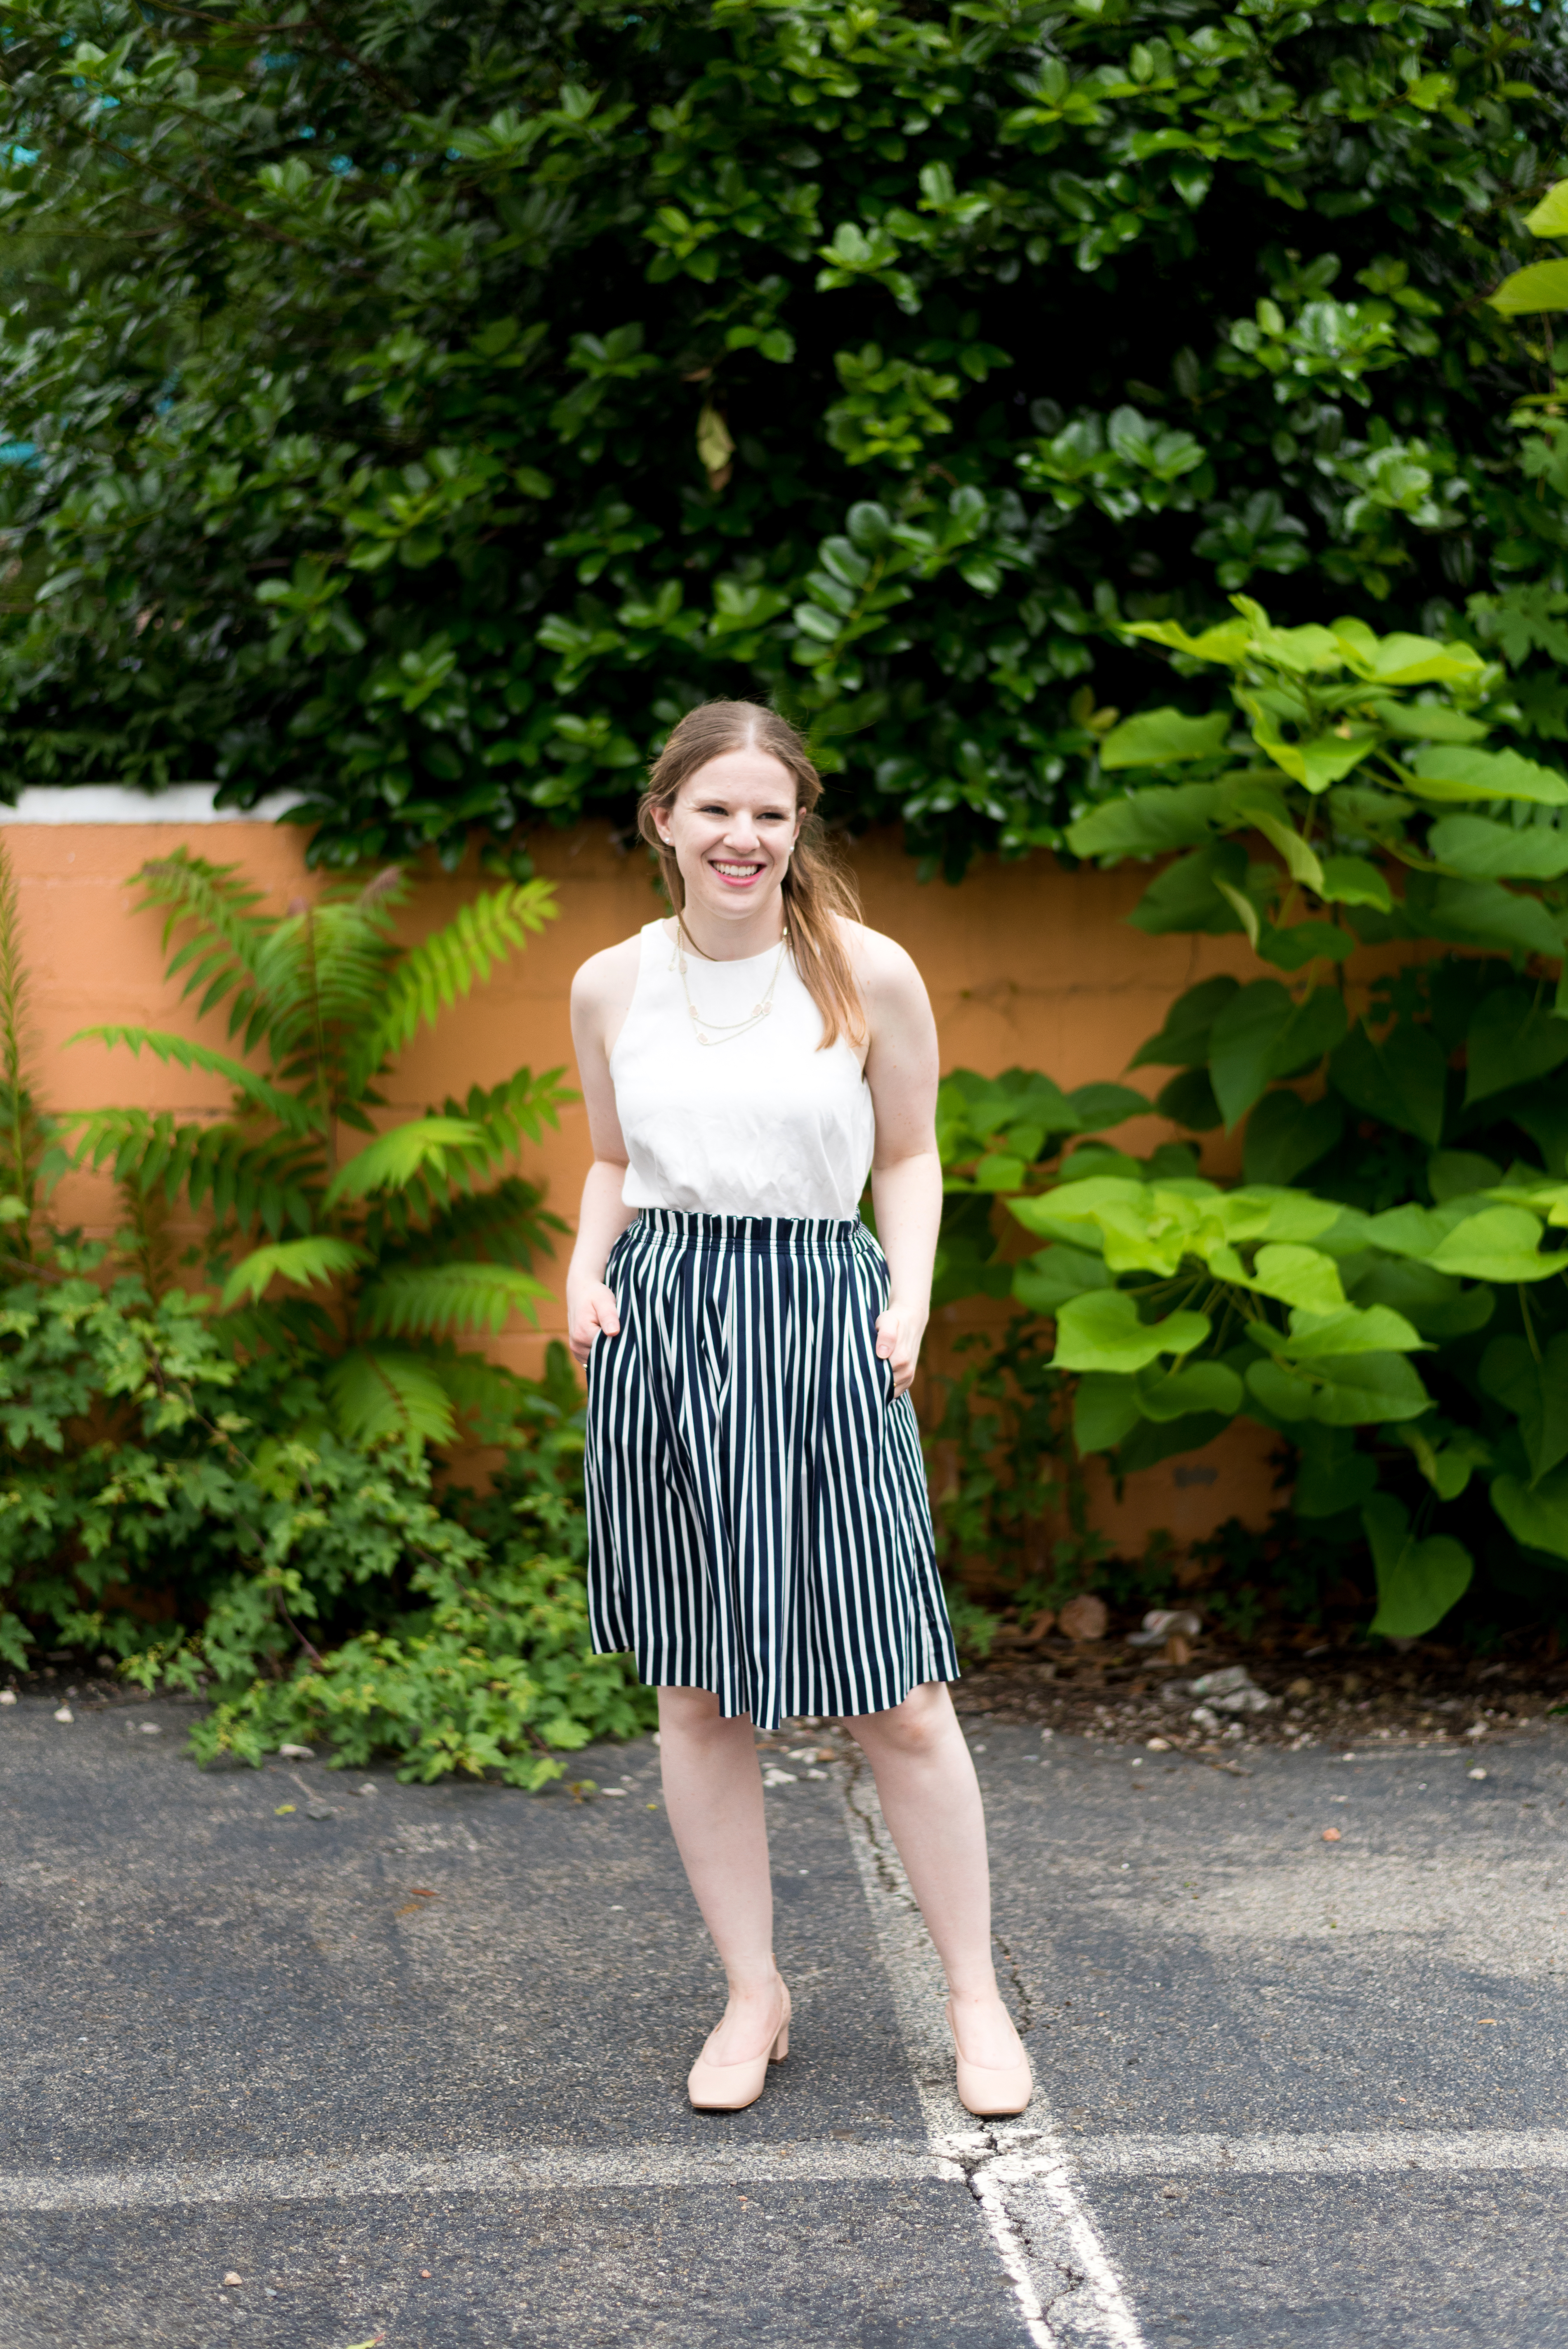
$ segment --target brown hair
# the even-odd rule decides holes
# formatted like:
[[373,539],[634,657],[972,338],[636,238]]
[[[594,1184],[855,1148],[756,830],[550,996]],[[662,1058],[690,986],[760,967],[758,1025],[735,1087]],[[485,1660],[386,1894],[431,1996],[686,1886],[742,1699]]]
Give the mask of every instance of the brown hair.
[[852,880],[841,864],[815,808],[823,788],[803,738],[787,719],[768,707],[745,701],[723,700],[699,705],[679,720],[652,769],[638,808],[638,833],[657,854],[665,887],[678,916],[685,908],[685,890],[675,852],[659,837],[653,812],[667,813],[686,781],[712,760],[739,749],[754,749],[777,759],[792,778],[804,819],[782,883],[786,918],[797,970],[822,1016],[821,1050],[834,1043],[841,1032],[857,1043],[866,1032],[863,1009],[836,916],[860,921],[861,906]]

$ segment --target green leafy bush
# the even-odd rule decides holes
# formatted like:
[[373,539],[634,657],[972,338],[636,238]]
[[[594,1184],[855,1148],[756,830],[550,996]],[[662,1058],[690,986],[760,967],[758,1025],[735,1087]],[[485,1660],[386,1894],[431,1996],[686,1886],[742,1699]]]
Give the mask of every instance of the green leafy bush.
[[437,841],[455,858],[471,824],[516,852],[535,823],[627,813],[643,757],[690,701],[720,692],[773,695],[809,721],[849,822],[903,817],[912,844],[957,874],[977,850],[1058,846],[1111,712],[1144,698],[1123,619],[1202,623],[1238,588],[1436,633],[1468,595],[1527,666],[1530,730],[1563,740],[1563,532],[1511,467],[1511,410],[1532,388],[1532,328],[1482,299],[1536,250],[1528,222],[1563,143],[1560,16],[1387,0],[1226,12],[1192,0],[850,6],[707,0],[471,6],[447,16],[348,0],[325,19],[229,0],[199,10],[108,0],[10,0],[0,142],[7,232],[0,358],[0,530],[10,571],[0,629],[0,772],[5,781],[216,779],[240,801],[279,786],[304,793],[323,854],[352,863]]
[[251,1356],[233,1318],[213,1315],[211,1298],[173,1289],[154,1299],[137,1274],[115,1271],[108,1250],[37,1234],[36,1264],[0,1287],[0,1656],[24,1670],[39,1646],[107,1651],[130,1681],[200,1691],[212,1704],[192,1735],[201,1759],[228,1751],[253,1762],[284,1739],[326,1738],[340,1764],[392,1755],[408,1778],[490,1770],[531,1787],[562,1773],[556,1753],[644,1726],[650,1703],[624,1659],[589,1656],[580,1497],[581,1393],[562,1348],[542,1387],[521,1381],[508,1467],[487,1499],[434,1495],[429,1462],[417,1446],[353,1446],[334,1434],[319,1363],[304,1342]]
[[[275,1526],[263,1575],[233,1583],[210,1611],[199,1638],[181,1652],[158,1660],[168,1677],[204,1676],[213,1705],[193,1732],[193,1749],[203,1761],[227,1752],[253,1762],[283,1742],[325,1740],[339,1767],[391,1755],[402,1778],[429,1781],[457,1769],[536,1789],[563,1771],[558,1753],[647,1730],[656,1719],[656,1697],[638,1683],[629,1659],[591,1655],[584,1577],[586,1523],[580,1498],[583,1406],[565,1349],[552,1345],[547,1379],[529,1398],[529,1433],[487,1496],[449,1495],[438,1510],[428,1497],[428,1471],[382,1457],[380,1479],[340,1486],[325,1461],[309,1462]],[[304,1621],[336,1609],[349,1593],[359,1629],[319,1653],[311,1647],[280,1677],[268,1672],[275,1644],[268,1598],[275,1586]],[[296,1526],[308,1528],[312,1563],[295,1564],[290,1544]],[[329,1551],[318,1524],[324,1504],[335,1537]]]
[[[1132,784],[1078,819],[1072,844],[1109,859],[1176,847],[1130,919],[1145,932],[1238,933],[1285,978],[1210,978],[1182,995],[1133,1061],[1177,1070],[1154,1105],[1192,1133],[1243,1126],[1243,1184],[1230,1188],[1202,1178],[1194,1149],[1171,1143],[1142,1162],[1081,1136],[1147,1105],[1094,1086],[1066,1098],[1039,1076],[950,1080],[940,1133],[951,1166],[947,1278],[1001,1294],[1055,1325],[1049,1359],[1014,1338],[1013,1395],[1069,1381],[1074,1446],[1128,1473],[1205,1444],[1241,1413],[1294,1447],[1295,1517],[1371,1551],[1378,1597],[1371,1630],[1407,1639],[1433,1628],[1477,1584],[1481,1612],[1568,1619],[1568,1019],[1560,975],[1568,915],[1562,777],[1491,738],[1497,676],[1467,644],[1373,633],[1354,621],[1281,630],[1249,599],[1235,598],[1237,617],[1196,638],[1164,622],[1135,632],[1172,649],[1185,672],[1226,665],[1237,713],[1154,709],[1107,733],[1101,767]],[[1344,966],[1357,945],[1402,940],[1417,957],[1353,995]],[[1042,1247],[1018,1261],[1000,1247],[988,1191]],[[1036,1471],[1006,1478],[1016,1513]],[[1174,771],[1191,779],[1147,785],[1140,773]]]

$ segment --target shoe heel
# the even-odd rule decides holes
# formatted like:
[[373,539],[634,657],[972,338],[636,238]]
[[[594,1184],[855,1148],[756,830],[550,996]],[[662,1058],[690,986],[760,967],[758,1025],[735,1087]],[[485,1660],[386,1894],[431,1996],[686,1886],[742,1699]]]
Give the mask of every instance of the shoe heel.
[[789,2028],[788,2019],[780,2029],[772,2044],[769,2060],[772,2063],[780,2063],[788,2057]]

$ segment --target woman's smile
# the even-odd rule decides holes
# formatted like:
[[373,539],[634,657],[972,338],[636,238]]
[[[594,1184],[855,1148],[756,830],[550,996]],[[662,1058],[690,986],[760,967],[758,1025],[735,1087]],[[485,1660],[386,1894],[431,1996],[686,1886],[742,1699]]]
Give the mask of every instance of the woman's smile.
[[767,869],[764,861],[743,861],[714,858],[709,860],[709,868],[729,887],[747,887],[755,883]]

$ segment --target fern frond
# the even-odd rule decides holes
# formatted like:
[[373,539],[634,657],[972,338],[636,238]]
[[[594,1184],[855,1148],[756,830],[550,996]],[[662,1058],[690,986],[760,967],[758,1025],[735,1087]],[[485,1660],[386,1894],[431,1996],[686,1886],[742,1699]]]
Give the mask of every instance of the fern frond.
[[557,1125],[557,1107],[578,1097],[558,1083],[559,1069],[536,1078],[525,1069],[493,1089],[471,1088],[465,1105],[449,1097],[438,1114],[472,1123],[479,1138],[468,1147],[454,1147],[440,1163],[428,1161],[410,1179],[402,1192],[400,1228],[408,1229],[434,1221],[464,1196],[491,1186],[501,1167],[517,1155],[524,1140],[540,1140],[546,1125]]
[[392,1440],[443,1444],[450,1442],[457,1427],[453,1405],[436,1365],[415,1355],[363,1347],[344,1355],[329,1369],[325,1382],[339,1433],[349,1443],[366,1447]]
[[164,1031],[133,1027],[104,1025],[79,1030],[67,1041],[98,1040],[109,1048],[124,1047],[136,1058],[144,1049],[162,1062],[221,1076],[251,1103],[276,1118],[289,1131],[299,1135],[325,1130],[325,1122],[307,1103],[279,1088],[231,1056],[188,1039]]
[[23,955],[19,901],[14,872],[5,844],[0,841],[0,1151],[5,1161],[4,1187],[19,1211],[7,1214],[8,1246],[26,1258],[32,1254],[31,1219],[41,1188],[46,1193],[56,1153],[52,1148],[55,1123],[40,1110],[27,1081],[26,1062],[30,1043],[27,970]]
[[343,1197],[364,1197],[379,1189],[405,1189],[428,1164],[442,1172],[449,1156],[457,1152],[469,1153],[483,1145],[482,1131],[473,1122],[458,1117],[428,1116],[404,1123],[379,1136],[340,1168],[328,1187],[325,1203],[328,1207]]
[[532,1395],[530,1386],[511,1371],[476,1353],[454,1352],[435,1358],[431,1365],[458,1411],[472,1424],[472,1433],[480,1443],[502,1440],[524,1416]]
[[166,953],[173,933],[183,920],[199,924],[197,935],[180,948],[166,967],[170,978],[188,970],[183,999],[206,987],[200,1010],[203,1013],[225,998],[246,977],[254,978],[256,957],[270,926],[250,910],[261,902],[263,893],[236,879],[238,866],[218,866],[180,846],[165,857],[149,860],[136,876],[144,892],[135,910],[160,907],[166,913],[161,943]]
[[428,1266],[459,1261],[484,1260],[531,1269],[536,1255],[552,1253],[552,1233],[566,1233],[571,1226],[542,1206],[542,1190],[520,1177],[507,1176],[489,1191],[457,1195],[433,1212],[423,1228],[413,1226],[406,1214],[396,1219],[377,1207],[377,1229],[367,1223],[366,1238],[385,1262]]
[[117,1182],[145,1193],[160,1185],[170,1202],[183,1190],[196,1210],[209,1200],[220,1219],[232,1216],[242,1226],[253,1223],[276,1235],[288,1226],[309,1231],[325,1172],[319,1154],[287,1135],[257,1140],[230,1121],[180,1123],[170,1113],[118,1109],[67,1112],[62,1122],[77,1129],[77,1140],[69,1164],[98,1169],[108,1161]]
[[490,976],[492,968],[521,949],[560,913],[552,884],[535,880],[521,884],[508,884],[461,907],[454,918],[407,952],[397,968],[377,1020],[356,1051],[352,1068],[361,1082],[407,1045],[422,1025],[430,1025]]
[[381,1273],[362,1293],[357,1312],[362,1326],[372,1334],[455,1332],[487,1329],[499,1333],[513,1311],[521,1311],[537,1324],[537,1301],[552,1293],[532,1276],[515,1268],[470,1262],[403,1268]]
[[327,1284],[367,1260],[365,1249],[333,1235],[315,1235],[299,1239],[269,1245],[253,1251],[232,1270],[222,1293],[221,1305],[226,1310],[243,1300],[258,1301],[273,1278],[282,1278],[304,1288]]

